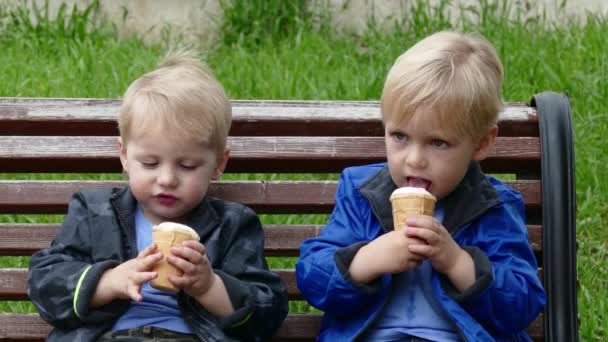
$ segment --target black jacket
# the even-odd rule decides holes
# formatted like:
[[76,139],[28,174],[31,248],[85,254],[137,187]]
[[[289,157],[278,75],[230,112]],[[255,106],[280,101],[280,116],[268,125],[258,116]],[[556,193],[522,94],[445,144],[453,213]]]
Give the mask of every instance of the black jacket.
[[[100,190],[85,190],[75,193],[70,201],[68,214],[60,230],[49,247],[32,255],[28,277],[28,292],[41,317],[55,327],[48,337],[48,341],[93,341],[112,327],[114,323],[127,309],[130,300],[116,300],[104,306],[90,309],[89,304],[102,274],[106,270],[137,256],[134,214],[137,202],[128,188]],[[201,341],[264,340],[272,336],[282,323],[288,311],[286,290],[279,277],[268,270],[263,254],[264,245],[263,230],[259,219],[251,209],[237,203],[207,197],[193,211],[188,225],[195,229],[201,238],[214,271],[222,278],[235,311],[231,316],[221,319],[215,318],[193,299],[181,291],[177,296],[180,309],[186,322]]]

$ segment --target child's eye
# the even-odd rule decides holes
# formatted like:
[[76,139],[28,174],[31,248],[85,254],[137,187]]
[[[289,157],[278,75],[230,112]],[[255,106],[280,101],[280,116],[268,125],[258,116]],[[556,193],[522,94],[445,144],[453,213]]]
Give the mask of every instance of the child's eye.
[[185,164],[180,164],[180,167],[186,170],[193,170],[197,168],[198,167],[197,165]]
[[431,142],[431,144],[433,147],[442,148],[448,147],[448,143],[446,141],[439,139],[433,139]]
[[407,136],[404,134],[400,132],[391,132],[390,135],[394,141],[400,142],[407,141]]
[[159,164],[156,162],[143,162],[142,160],[141,164],[142,164],[144,168],[146,168],[150,169],[155,167]]

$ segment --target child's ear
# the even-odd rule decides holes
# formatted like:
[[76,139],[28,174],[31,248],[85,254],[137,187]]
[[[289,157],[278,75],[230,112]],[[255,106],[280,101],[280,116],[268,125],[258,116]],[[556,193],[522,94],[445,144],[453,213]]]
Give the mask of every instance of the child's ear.
[[123,168],[123,172],[127,172],[128,169],[127,166],[126,146],[124,145],[121,137],[118,137],[119,152],[120,158],[121,163]]
[[216,167],[211,178],[213,180],[218,180],[220,176],[221,176],[225,169],[229,158],[230,153],[230,149],[226,148],[221,155],[218,156],[216,163]]
[[493,126],[489,128],[487,132],[478,140],[475,150],[474,149],[472,160],[482,160],[486,158],[495,144],[498,129],[497,125],[493,125]]

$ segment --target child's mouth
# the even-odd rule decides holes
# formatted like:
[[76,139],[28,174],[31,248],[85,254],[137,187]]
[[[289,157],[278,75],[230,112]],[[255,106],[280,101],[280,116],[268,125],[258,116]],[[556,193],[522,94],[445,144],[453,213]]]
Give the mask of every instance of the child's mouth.
[[428,191],[429,190],[431,185],[431,181],[428,180],[423,178],[417,177],[406,177],[406,185],[410,187],[424,188],[424,189]]
[[156,196],[156,197],[160,204],[166,206],[171,206],[175,204],[177,200],[174,196],[166,194],[160,194]]

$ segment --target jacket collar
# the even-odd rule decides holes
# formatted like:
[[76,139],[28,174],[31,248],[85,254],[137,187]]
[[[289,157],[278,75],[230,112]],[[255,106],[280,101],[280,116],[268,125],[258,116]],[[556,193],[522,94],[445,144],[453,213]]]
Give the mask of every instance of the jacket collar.
[[[186,224],[195,230],[200,235],[202,242],[207,235],[215,229],[221,222],[220,215],[217,210],[212,204],[212,200],[206,195],[199,205],[193,209]],[[130,241],[135,241],[135,220],[134,215],[136,207],[138,204],[134,196],[129,187],[125,187],[114,191],[111,202],[112,202],[122,224],[125,228],[124,230],[127,236]]]
[[[444,208],[444,219],[443,224],[452,235],[459,231],[464,225],[469,223],[478,217],[488,209],[500,203],[498,195],[494,187],[483,173],[477,161],[472,161],[463,179],[451,194],[442,200]],[[385,232],[392,230],[394,226],[393,221],[391,204],[389,198],[391,193],[397,188],[392,179],[387,165],[374,174],[359,187],[359,191],[370,203],[373,212]]]

